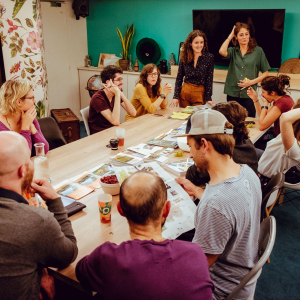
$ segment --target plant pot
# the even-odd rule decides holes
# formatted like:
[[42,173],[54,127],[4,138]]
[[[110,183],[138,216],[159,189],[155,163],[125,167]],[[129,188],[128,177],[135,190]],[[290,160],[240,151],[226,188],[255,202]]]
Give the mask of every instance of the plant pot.
[[120,59],[119,61],[119,65],[123,71],[127,71],[129,64],[129,62],[131,61],[127,60]]

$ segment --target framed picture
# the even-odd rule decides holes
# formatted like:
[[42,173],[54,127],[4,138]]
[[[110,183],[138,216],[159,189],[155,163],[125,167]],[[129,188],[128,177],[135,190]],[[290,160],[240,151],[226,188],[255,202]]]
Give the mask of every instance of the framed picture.
[[179,66],[180,62],[180,52],[181,54],[182,47],[184,43],[185,42],[180,42],[179,46],[178,59],[178,63],[177,63]]
[[100,53],[98,65],[98,67],[104,67],[103,63],[104,59],[112,59],[110,58],[115,57],[115,54],[110,54]]

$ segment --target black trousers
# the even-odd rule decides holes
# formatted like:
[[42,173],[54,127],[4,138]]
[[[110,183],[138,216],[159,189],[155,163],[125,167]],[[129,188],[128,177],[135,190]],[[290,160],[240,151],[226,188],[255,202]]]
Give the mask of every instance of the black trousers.
[[234,97],[227,95],[227,102],[231,101],[235,101],[239,103],[239,104],[247,109],[248,113],[248,117],[255,117],[256,111],[254,105],[253,100],[249,98],[242,98]]

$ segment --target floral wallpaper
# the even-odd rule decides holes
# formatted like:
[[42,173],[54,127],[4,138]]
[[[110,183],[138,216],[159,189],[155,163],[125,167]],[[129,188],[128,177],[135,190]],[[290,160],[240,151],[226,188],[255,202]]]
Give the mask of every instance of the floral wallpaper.
[[45,59],[45,52],[43,34],[41,10],[41,5],[39,0],[14,0],[8,1],[0,0],[0,35],[4,61],[6,79],[26,79],[30,81],[34,88],[35,97],[38,102],[37,107],[38,116],[48,115],[48,86]]

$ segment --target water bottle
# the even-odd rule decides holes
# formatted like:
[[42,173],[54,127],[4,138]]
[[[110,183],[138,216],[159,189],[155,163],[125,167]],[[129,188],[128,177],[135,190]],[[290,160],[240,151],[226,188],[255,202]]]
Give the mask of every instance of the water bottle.
[[38,179],[41,178],[45,178],[50,182],[51,182],[49,172],[49,164],[48,159],[45,155],[44,147],[44,143],[36,143],[35,145],[34,143],[36,154],[36,156],[34,160],[34,178]]

